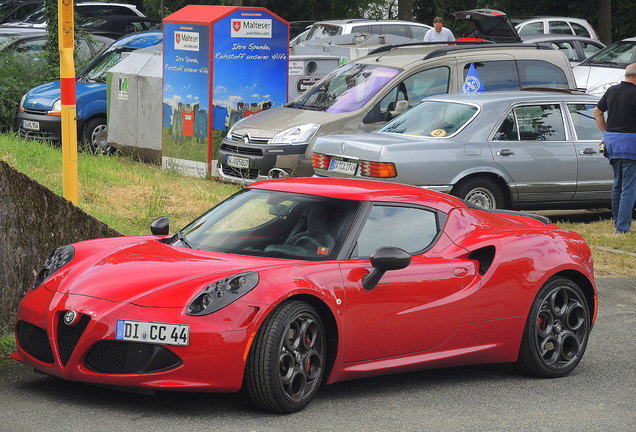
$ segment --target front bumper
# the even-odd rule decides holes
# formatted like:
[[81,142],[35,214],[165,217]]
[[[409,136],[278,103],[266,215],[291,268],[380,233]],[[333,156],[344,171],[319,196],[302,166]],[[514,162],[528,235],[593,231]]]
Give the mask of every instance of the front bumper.
[[[256,323],[260,308],[238,301],[211,315],[200,317],[187,316],[183,307],[173,308],[142,307],[131,304],[50,291],[43,286],[25,296],[18,310],[16,332],[17,351],[12,354],[13,358],[45,373],[69,380],[106,385],[157,390],[175,390],[233,392],[241,388],[245,363],[251,341],[257,328]],[[186,324],[190,326],[190,340],[188,346],[162,345],[114,340],[118,319],[165,323]],[[67,310],[76,311],[82,319],[73,327],[66,326],[62,318]]]
[[[299,159],[305,152],[308,144],[292,145],[273,145],[265,143],[255,143],[243,140],[235,140],[227,137],[222,140],[218,158],[219,177],[226,182],[245,184],[249,184],[257,181],[269,179],[271,170],[276,169],[277,177],[297,176],[296,171]],[[247,166],[230,166],[228,156],[240,158],[247,161]]]
[[[40,139],[57,142],[61,141],[61,117],[47,115],[43,112],[26,111],[24,112],[18,112],[17,118],[18,122],[18,128],[19,136],[26,138],[36,139]],[[39,130],[28,129],[24,127],[24,123],[25,119],[28,122],[37,122],[39,126]],[[77,125],[78,133],[81,131],[84,123],[83,119],[77,118]]]

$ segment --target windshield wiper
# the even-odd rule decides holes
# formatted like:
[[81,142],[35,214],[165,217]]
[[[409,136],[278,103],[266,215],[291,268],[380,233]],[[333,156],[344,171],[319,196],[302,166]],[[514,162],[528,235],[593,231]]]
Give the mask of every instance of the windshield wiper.
[[189,248],[193,249],[193,248],[185,238],[183,235],[179,230],[175,235],[176,239],[181,241],[183,245]]

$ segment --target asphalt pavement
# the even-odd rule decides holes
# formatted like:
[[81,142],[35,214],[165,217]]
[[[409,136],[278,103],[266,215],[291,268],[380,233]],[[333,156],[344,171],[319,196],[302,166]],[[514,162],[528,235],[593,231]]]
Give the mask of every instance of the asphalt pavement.
[[0,366],[0,432],[167,431],[393,431],[585,431],[636,431],[636,278],[597,279],[600,301],[599,315],[584,358],[575,371],[566,378],[548,380],[520,376],[510,365],[494,365],[443,369],[338,383],[321,389],[315,400],[302,412],[290,415],[275,415],[255,410],[238,394],[166,393],[150,396],[129,393],[59,380],[36,373],[30,368],[13,362]]

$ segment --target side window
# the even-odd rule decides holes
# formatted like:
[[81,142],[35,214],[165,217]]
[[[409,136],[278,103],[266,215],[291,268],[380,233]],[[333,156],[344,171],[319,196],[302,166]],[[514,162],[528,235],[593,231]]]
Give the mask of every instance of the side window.
[[351,33],[371,33],[371,26],[366,25],[364,26],[360,26],[352,27]]
[[521,35],[533,35],[544,34],[544,27],[543,22],[531,22],[533,23],[528,23],[523,25],[519,28],[518,33]]
[[20,21],[21,20],[29,14],[37,9],[41,6],[41,4],[35,3],[36,4],[25,5],[21,7],[15,12],[13,18],[12,16],[12,20]]
[[450,72],[449,68],[445,67],[439,67],[419,72],[407,78],[391,90],[379,103],[381,114],[395,109],[396,102],[403,100],[408,101],[410,107],[417,105],[423,98],[438,94],[444,94],[448,92],[448,88]]
[[552,42],[553,48],[557,49],[564,53],[568,60],[573,61],[577,61],[578,57],[574,46],[572,42],[558,41],[560,42]]
[[88,42],[85,38],[76,40],[76,48],[75,52],[77,59],[81,62],[85,62],[91,59],[93,55],[90,46]]
[[549,21],[548,24],[549,29],[549,33],[558,34],[573,34],[573,33],[570,27],[567,22],[563,21]]
[[601,49],[602,48],[594,44],[585,42],[579,42],[586,58],[589,57]]
[[519,141],[519,136],[516,119],[512,110],[506,117],[493,137],[493,140],[498,141]]
[[543,87],[568,89],[569,85],[564,71],[554,64],[539,60],[520,60],[518,62],[520,79],[522,88],[529,87]]
[[411,38],[411,35],[407,26],[403,25],[382,25],[382,32],[385,34],[390,34],[407,38]]
[[428,247],[436,236],[438,231],[435,213],[424,209],[402,207],[387,205],[376,205],[372,209],[359,236],[354,254],[359,257],[367,257],[378,248],[385,246],[393,246],[401,248],[410,253],[415,253]]
[[574,128],[577,140],[582,141],[587,140],[600,141],[602,138],[602,134],[596,125],[593,113],[595,106],[594,104],[567,104]]
[[514,110],[516,116],[520,139],[522,141],[561,141],[565,140],[565,131],[560,106],[555,104],[548,104],[544,105],[535,105],[516,107]]
[[[474,62],[475,69],[485,91],[501,91],[513,89],[519,90],[519,84],[517,68],[514,61],[493,61],[489,62]],[[470,68],[471,63],[464,65],[464,72],[463,76],[465,80]]]
[[570,24],[576,35],[585,37],[589,37],[591,38],[592,36],[588,30],[588,29],[584,27],[584,26],[574,22],[570,22]]
[[414,39],[423,40],[425,35],[428,30],[426,27],[416,26],[410,26],[411,32],[412,32],[412,36]]

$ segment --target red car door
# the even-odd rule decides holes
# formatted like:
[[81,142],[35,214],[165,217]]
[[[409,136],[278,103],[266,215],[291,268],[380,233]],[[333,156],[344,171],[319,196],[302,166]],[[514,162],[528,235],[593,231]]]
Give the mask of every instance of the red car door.
[[[389,206],[373,206],[359,236],[353,260],[341,263],[345,294],[345,363],[396,356],[433,349],[451,337],[470,309],[479,288],[479,278],[475,262],[467,259],[447,259],[438,254],[416,253],[429,248],[438,237],[438,225],[435,213],[426,209]],[[386,272],[376,287],[367,291],[362,285],[362,279],[372,268],[367,256],[380,246],[397,246],[412,254],[412,260],[409,266],[403,269]]]

